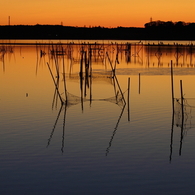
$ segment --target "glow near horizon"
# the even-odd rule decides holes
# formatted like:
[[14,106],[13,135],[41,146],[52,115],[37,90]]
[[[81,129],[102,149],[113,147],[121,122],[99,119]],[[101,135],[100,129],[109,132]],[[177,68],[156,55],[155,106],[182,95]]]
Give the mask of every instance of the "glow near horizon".
[[195,1],[193,0],[178,1],[174,0],[170,1],[170,0],[159,1],[151,0],[145,1],[147,0],[111,0],[101,0],[97,1],[89,0],[72,0],[68,1],[62,0],[35,0],[31,1],[21,0],[6,0],[8,1],[1,2],[0,5],[1,16],[0,25],[8,25],[8,15],[11,19],[11,25],[18,25],[20,24],[24,25],[47,24],[59,24],[63,23],[64,26],[94,26],[115,27],[119,26],[130,27],[144,27],[144,24],[150,21],[150,17],[154,20],[171,21],[175,22],[179,21],[190,22],[195,22],[195,17],[194,13]]

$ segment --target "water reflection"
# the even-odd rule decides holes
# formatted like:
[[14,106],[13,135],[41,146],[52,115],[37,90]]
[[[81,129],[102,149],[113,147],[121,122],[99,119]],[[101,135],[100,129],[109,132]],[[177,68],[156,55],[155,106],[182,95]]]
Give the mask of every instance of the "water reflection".
[[[1,134],[0,139],[1,149],[1,171],[2,175],[1,186],[4,191],[10,190],[10,194],[17,190],[23,195],[22,188],[25,184],[25,189],[29,189],[33,186],[34,192],[42,192],[49,194],[53,187],[53,194],[66,189],[67,193],[72,191],[77,183],[77,194],[101,194],[103,190],[109,194],[121,194],[121,188],[125,194],[132,194],[157,193],[163,189],[165,193],[177,194],[181,192],[192,194],[193,184],[193,178],[188,176],[195,172],[193,165],[195,160],[193,155],[194,151],[194,102],[195,93],[192,89],[195,75],[194,67],[187,66],[191,58],[194,63],[194,51],[187,53],[187,45],[180,49],[176,50],[176,44],[171,46],[166,45],[134,43],[118,43],[107,44],[103,43],[79,44],[55,44],[51,42],[44,45],[30,45],[26,46],[14,45],[12,53],[1,53],[2,57],[0,73],[0,105],[1,109],[0,116]],[[173,60],[175,80],[175,108],[172,114],[170,78],[170,60]],[[182,110],[180,94],[177,84],[182,78],[184,82],[183,111]],[[127,79],[131,78],[131,86]],[[55,184],[47,186],[49,182]],[[167,163],[168,157],[171,163]],[[10,188],[3,188],[10,185]]]
[[[173,65],[177,67],[194,67],[194,57],[195,45],[191,43],[172,43],[154,42],[156,43],[138,41],[140,42],[109,42],[110,43],[86,42],[77,43],[71,42],[63,42],[63,41],[56,43],[49,41],[48,43],[36,42],[28,46],[34,48],[36,51],[36,56],[37,60],[36,65],[36,73],[40,64],[45,64],[52,61],[57,64],[60,59],[64,59],[71,69],[73,69],[73,66],[79,63],[81,58],[80,51],[88,50],[92,54],[88,53],[85,55],[92,55],[90,61],[94,64],[98,65],[105,64],[108,60],[106,54],[107,52],[110,57],[112,62],[117,61],[117,64],[121,64],[117,68],[125,68],[131,64],[131,68],[140,67],[152,67],[150,68],[159,67],[169,67],[171,59],[173,61]],[[3,63],[3,67],[5,70],[5,54],[9,59],[16,49],[21,51],[22,46],[18,43],[13,41],[14,42],[1,43],[0,50],[0,59]]]
[[14,47],[12,46],[8,46],[2,45],[4,46],[0,46],[0,62],[2,62],[3,72],[5,72],[5,57],[6,57],[10,60],[12,55],[14,54]]
[[[56,118],[56,121],[55,122],[52,130],[50,136],[48,140],[47,147],[49,147],[51,140],[55,130],[56,126],[58,122],[58,120],[61,114],[63,107],[63,106],[62,104],[59,110],[58,114]],[[63,131],[64,133],[65,121],[64,119]],[[65,117],[65,114],[64,115]]]
[[36,61],[41,61],[41,58],[45,58],[46,55],[48,55],[49,59],[53,59],[57,63],[58,58],[56,56],[65,58],[70,66],[71,71],[74,65],[80,63],[80,59],[81,57],[79,53],[83,50],[88,50],[91,54],[87,53],[86,55],[91,55],[91,63],[98,65],[105,64],[107,59],[106,53],[108,53],[110,57],[112,62],[116,61],[119,64],[118,68],[124,68],[124,64],[132,66],[128,68],[143,67],[152,67],[150,68],[159,67],[163,67],[165,68],[170,66],[170,61],[172,60],[174,66],[179,67],[194,67],[194,44],[188,44],[184,45],[180,44],[174,44],[172,45],[160,43],[156,44],[145,44],[142,42],[135,43],[137,42],[131,43],[127,42],[122,44],[118,43],[105,44],[95,43],[86,43],[78,44],[70,43],[62,44],[64,43],[56,44],[51,44],[43,46],[37,46],[37,49],[39,60]]
[[174,128],[174,127],[179,128],[180,128],[180,131],[179,152],[178,152],[181,157],[182,153],[182,148],[183,144],[184,136],[187,136],[187,132],[195,127],[194,120],[193,121],[195,114],[195,98],[176,98],[174,101],[174,108],[172,117],[171,134],[170,153],[170,163],[172,159],[173,140]]
[[[115,104],[119,106],[122,110],[113,132],[113,134],[109,143],[109,147],[106,150],[106,155],[108,155],[110,149],[118,126],[123,113],[126,106],[126,101],[128,102],[128,116],[130,111],[129,108],[130,78],[128,84],[128,88],[124,93],[121,88],[115,72],[116,70],[116,65],[118,62],[118,56],[117,54],[113,66],[113,63],[110,58],[107,52],[106,55],[110,64],[110,69],[106,68],[105,70],[97,72],[93,72],[92,65],[93,61],[92,61],[94,54],[96,57],[96,53],[93,53],[93,49],[91,47],[87,48],[82,47],[80,54],[81,55],[80,60],[80,68],[79,73],[75,74],[71,72],[65,73],[64,59],[64,51],[62,47],[61,50],[52,50],[54,57],[54,61],[56,69],[56,78],[53,73],[48,62],[47,63],[49,71],[55,87],[53,102],[55,102],[57,102],[59,97],[61,104],[61,106],[57,116],[56,120],[48,141],[47,147],[49,146],[57,124],[58,120],[63,109],[64,109],[63,131],[62,140],[62,145],[61,150],[63,154],[64,149],[65,129],[66,112],[69,107],[74,105],[81,104],[81,110],[84,111],[84,102],[89,101],[91,107],[93,101],[107,101]],[[107,98],[93,98],[92,91],[92,84],[94,79],[101,81],[104,79],[108,81],[113,86],[114,96]],[[67,78],[71,80],[77,80],[80,86],[80,96],[74,95],[68,92],[66,82]],[[62,82],[64,86],[64,91],[62,92],[59,91],[60,87],[60,83],[59,80],[60,76],[59,65],[59,56],[62,57],[63,74],[62,72],[63,79]],[[127,90],[128,94],[127,101],[124,96],[124,95]],[[89,98],[87,98],[87,92],[89,89]],[[64,94],[64,97],[61,95]],[[131,119],[128,117],[129,120]],[[53,109],[53,103],[52,104]]]
[[107,149],[106,150],[106,157],[110,151],[111,145],[112,147],[112,141],[113,143],[114,137],[115,135],[119,124],[122,116],[123,116],[124,110],[126,105],[125,103],[120,114],[118,120],[114,129],[113,133],[109,142],[109,145]]

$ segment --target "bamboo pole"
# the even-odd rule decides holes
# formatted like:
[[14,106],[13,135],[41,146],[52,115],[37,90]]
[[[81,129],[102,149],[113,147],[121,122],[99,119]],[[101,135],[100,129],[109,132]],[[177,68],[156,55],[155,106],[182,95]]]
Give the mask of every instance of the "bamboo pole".
[[80,67],[80,74],[79,72],[80,78],[80,84],[81,98],[81,108],[83,112],[83,53],[84,55],[83,50],[83,46],[82,48],[81,54]]
[[128,95],[127,99],[128,109],[128,121],[130,121],[130,76],[128,79]]
[[87,51],[84,52],[84,56],[85,60],[84,58],[85,64],[85,82],[84,87],[85,85],[84,91],[84,95],[86,98],[87,92],[87,88],[89,88],[89,60],[87,58]]
[[115,71],[114,71],[112,63],[107,52],[106,52],[110,65],[113,73],[113,77],[114,77],[116,81],[121,94],[124,102],[126,105],[126,103],[123,93],[121,89],[117,78],[115,74]]
[[140,95],[141,87],[141,76],[139,72],[139,83],[138,92]]
[[182,114],[182,119],[184,117],[184,113],[183,104],[183,93],[182,80],[180,80],[180,88],[181,96],[181,100]]
[[90,78],[90,82],[89,80],[90,84],[90,106],[92,103],[92,53],[91,46],[90,44],[89,55],[89,66],[90,74],[89,72]]
[[84,51],[82,46],[81,54],[80,67],[80,73],[79,74],[82,79],[83,77],[83,53]]
[[52,48],[53,54],[55,65],[57,77],[59,77],[58,63],[56,53],[57,48],[55,51],[54,46],[52,43]]
[[173,71],[173,64],[171,59],[171,85],[172,99],[172,109],[174,113],[174,84]]
[[173,144],[173,138],[174,124],[174,111],[172,114],[172,120],[171,133],[171,137],[170,142],[171,140],[170,145],[170,150],[169,161],[171,164],[172,158]]
[[61,95],[60,95],[58,87],[56,83],[53,75],[50,67],[48,61],[47,63],[48,67],[53,80],[55,86],[60,99],[62,104],[63,104],[63,101]]
[[[67,102],[67,92],[66,83],[65,70],[64,56],[63,54],[63,69],[64,83],[64,91],[66,99]],[[62,54],[63,52],[63,46],[62,48]]]

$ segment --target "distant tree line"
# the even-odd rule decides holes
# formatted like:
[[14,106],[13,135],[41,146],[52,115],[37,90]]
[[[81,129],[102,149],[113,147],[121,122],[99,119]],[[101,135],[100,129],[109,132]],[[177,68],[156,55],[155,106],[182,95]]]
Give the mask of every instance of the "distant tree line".
[[152,21],[145,24],[145,28],[123,27],[120,26],[116,28],[107,28],[99,26],[91,27],[79,27],[56,25],[12,25],[0,26],[0,39],[60,39],[69,39],[73,40],[78,39],[99,40],[97,39],[106,40],[195,40],[195,23],[186,23],[181,21],[177,22],[167,21],[168,22],[160,21]]
[[111,28],[106,28],[98,26],[94,27],[74,27],[70,26],[54,25],[41,25],[37,24],[37,25],[30,26],[32,25],[18,25],[4,26],[0,26],[0,39],[103,39],[121,40],[130,39],[138,39],[142,37],[144,28],[127,28],[123,27]]
[[169,21],[165,21],[167,22],[158,20],[156,21],[152,21],[148,23],[145,24],[145,28],[195,28],[195,23],[186,23],[182,21],[175,22]]
[[154,37],[154,39],[165,39],[182,40],[180,39],[189,40],[195,40],[195,23],[186,23],[182,21],[175,22],[169,21],[162,21],[158,20],[156,21],[152,21],[148,23],[145,24],[145,27],[147,35],[145,35],[149,38]]

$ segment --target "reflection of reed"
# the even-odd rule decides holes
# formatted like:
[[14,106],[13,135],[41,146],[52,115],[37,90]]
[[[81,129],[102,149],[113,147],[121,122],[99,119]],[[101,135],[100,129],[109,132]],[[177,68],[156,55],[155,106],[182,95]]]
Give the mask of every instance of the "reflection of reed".
[[[113,62],[117,54],[118,62],[123,61],[128,64],[130,63],[143,65],[145,60],[145,64],[149,66],[157,64],[157,66],[164,64],[163,60],[168,58],[168,56],[172,56],[174,59],[174,66],[189,66],[194,67],[194,55],[195,45],[191,43],[183,45],[178,43],[171,43],[155,42],[151,44],[147,43],[143,44],[143,42],[129,42],[120,44],[116,42],[108,43],[85,43],[87,42],[81,43],[82,42],[76,43],[72,42],[66,43],[54,43],[51,42],[47,43],[37,43],[29,44],[36,46],[37,55],[36,72],[37,73],[38,64],[39,64],[43,61],[45,56],[48,56],[50,61],[51,59],[54,61],[55,65],[59,64],[59,60],[63,57],[70,62],[70,70],[73,64],[76,64],[80,62],[80,53],[83,47],[84,51],[91,51],[91,60],[94,64],[98,64],[105,65],[106,61],[106,53],[110,54],[111,61]],[[11,47],[6,46],[5,42],[0,49],[0,54],[4,51],[8,54],[13,53],[13,47],[14,43],[7,44]],[[58,65],[54,68],[59,69]],[[56,74],[60,71],[56,70]],[[20,45],[18,42],[16,45]],[[134,57],[134,61],[132,60]]]
[[143,48],[145,49],[146,61],[147,66],[150,66],[152,63],[153,67],[155,65],[155,61],[151,62],[152,56],[158,57],[157,58],[157,66],[161,65],[162,67],[163,63],[163,60],[162,62],[163,57],[171,56],[172,55],[174,57],[175,61],[173,64],[176,66],[180,66],[182,67],[186,65],[189,66],[193,67],[194,66],[193,61],[193,56],[195,45],[191,44],[187,44],[185,45],[176,43],[172,44],[174,45],[161,43],[155,44],[149,44],[149,43]]
[[36,68],[35,73],[37,76],[38,70],[38,68],[42,63],[45,64],[45,57],[46,53],[45,50],[45,46],[43,46],[36,44],[35,48],[36,46],[36,56],[37,54],[36,63]]
[[176,65],[179,65],[179,61],[180,57],[184,55],[183,52],[184,48],[180,46],[177,44],[176,47],[175,56],[174,54],[176,61]]
[[160,62],[162,55],[161,48],[159,44],[158,47],[156,54],[155,52],[155,56],[157,57],[158,61],[158,66],[162,65],[161,64],[161,60]]
[[3,72],[5,72],[5,57],[4,59],[5,53],[4,52],[2,53],[0,53],[0,61],[2,61]]
[[[12,46],[7,45],[4,45],[0,46],[0,61],[2,62],[3,72],[5,72],[5,56],[7,55],[10,61],[11,59],[11,55],[14,54],[14,47]],[[15,58],[15,55],[14,56]]]
[[[107,43],[109,44],[93,43],[75,43],[69,42],[71,43],[62,43],[56,44],[58,43],[52,44],[52,43],[44,45],[44,47],[39,44],[39,49],[38,53],[40,58],[48,54],[49,57],[54,60],[55,64],[59,64],[58,60],[63,56],[70,61],[70,70],[73,64],[79,64],[81,56],[80,55],[81,51],[91,52],[91,57],[90,61],[97,65],[98,64],[106,65],[106,57],[107,59],[106,53],[110,54],[111,61],[113,62],[115,57],[117,56],[117,63],[124,60],[127,64],[131,63],[143,65],[144,63],[144,59],[146,59],[145,63],[148,67],[151,65],[155,66],[156,63],[158,67],[164,65],[163,59],[164,59],[171,55],[175,60],[173,65],[177,66],[181,65],[181,67],[185,65],[194,67],[193,61],[194,57],[193,55],[195,46],[192,44],[181,45],[176,43],[172,44],[165,44],[161,42],[150,44],[143,44],[143,42],[124,43],[118,44],[120,43]],[[46,53],[46,45],[48,45],[48,50]],[[135,59],[132,62],[132,56]],[[155,56],[155,58],[152,57]]]

